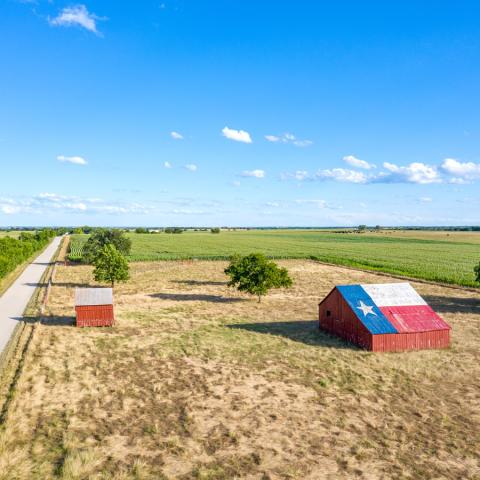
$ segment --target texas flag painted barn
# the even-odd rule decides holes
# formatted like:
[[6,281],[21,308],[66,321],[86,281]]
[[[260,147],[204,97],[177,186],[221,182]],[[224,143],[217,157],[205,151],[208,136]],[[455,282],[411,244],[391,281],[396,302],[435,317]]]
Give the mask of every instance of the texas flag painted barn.
[[366,349],[374,351],[398,351],[416,349],[439,348],[449,347],[450,327],[443,319],[439,317],[409,283],[389,283],[387,284],[371,284],[336,286],[319,305],[319,324],[320,328],[343,338]]

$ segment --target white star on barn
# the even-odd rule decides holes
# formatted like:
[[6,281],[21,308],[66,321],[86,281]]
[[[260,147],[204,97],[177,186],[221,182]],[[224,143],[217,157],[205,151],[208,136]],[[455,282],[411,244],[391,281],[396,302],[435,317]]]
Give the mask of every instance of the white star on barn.
[[373,310],[374,307],[372,306],[368,306],[362,301],[360,301],[360,303],[358,307],[356,308],[360,309],[363,313],[365,317],[366,316],[369,314],[371,314],[377,316],[377,315]]

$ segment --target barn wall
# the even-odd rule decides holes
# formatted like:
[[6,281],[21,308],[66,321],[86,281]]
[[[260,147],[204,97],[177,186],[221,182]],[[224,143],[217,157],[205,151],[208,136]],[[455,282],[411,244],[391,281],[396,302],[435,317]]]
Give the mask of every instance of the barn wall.
[[372,344],[372,351],[398,351],[411,350],[448,348],[450,343],[450,330],[447,329],[443,330],[420,332],[389,334],[373,335]]
[[[319,306],[319,327],[324,330],[340,337],[356,345],[369,350],[372,348],[372,336],[363,324],[362,324],[338,291],[335,288]],[[326,315],[329,310],[331,315]]]
[[108,326],[112,326],[114,323],[114,314],[113,305],[97,305],[95,306],[78,306],[75,308],[76,312],[76,325],[79,327]]

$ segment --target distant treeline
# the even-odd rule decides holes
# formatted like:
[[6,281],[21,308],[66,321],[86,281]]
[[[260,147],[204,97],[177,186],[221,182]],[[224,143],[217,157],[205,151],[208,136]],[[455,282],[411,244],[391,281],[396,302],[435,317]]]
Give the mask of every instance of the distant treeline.
[[0,278],[4,277],[22,263],[30,258],[34,254],[39,251],[47,245],[52,237],[58,233],[54,230],[49,229],[45,229],[35,233],[22,232],[18,239],[13,238],[8,236],[0,239]]

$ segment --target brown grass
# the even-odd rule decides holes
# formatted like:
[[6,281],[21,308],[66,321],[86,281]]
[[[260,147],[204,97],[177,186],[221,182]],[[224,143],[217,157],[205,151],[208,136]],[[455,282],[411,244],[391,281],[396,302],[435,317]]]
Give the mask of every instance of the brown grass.
[[227,288],[223,274],[224,262],[163,262],[131,264],[131,280],[115,291],[117,324],[114,328],[77,329],[72,326],[74,286],[92,283],[90,267],[83,266],[58,267],[46,320],[37,327],[0,436],[0,479],[235,479],[274,479],[421,478],[474,479],[480,476],[480,302],[467,292],[420,284],[416,286],[453,327],[451,350],[427,351],[393,354],[375,354],[359,350],[316,330],[317,303],[335,284],[384,281],[384,277],[301,261],[284,261],[296,283],[290,291],[275,291],[260,304]]

